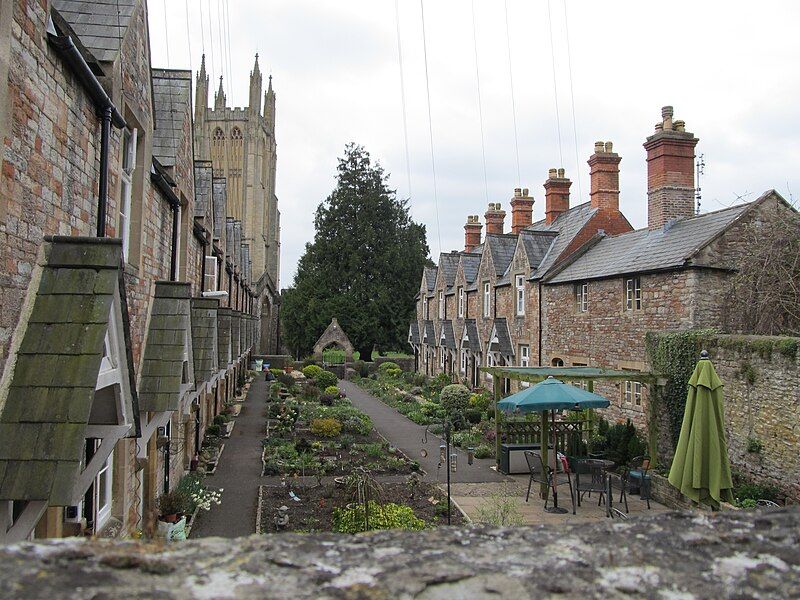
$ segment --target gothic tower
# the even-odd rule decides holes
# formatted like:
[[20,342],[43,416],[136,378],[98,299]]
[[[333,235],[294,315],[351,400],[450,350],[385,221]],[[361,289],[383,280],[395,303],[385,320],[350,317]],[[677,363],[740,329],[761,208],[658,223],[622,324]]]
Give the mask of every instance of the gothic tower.
[[242,244],[248,246],[252,263],[252,284],[260,290],[271,289],[276,300],[279,288],[280,218],[276,188],[275,94],[270,75],[267,92],[263,92],[263,81],[256,53],[249,84],[248,107],[229,107],[221,76],[212,109],[208,107],[209,81],[204,57],[196,81],[195,130],[195,155],[197,160],[211,160],[214,177],[225,177],[227,182],[228,215],[242,224]]

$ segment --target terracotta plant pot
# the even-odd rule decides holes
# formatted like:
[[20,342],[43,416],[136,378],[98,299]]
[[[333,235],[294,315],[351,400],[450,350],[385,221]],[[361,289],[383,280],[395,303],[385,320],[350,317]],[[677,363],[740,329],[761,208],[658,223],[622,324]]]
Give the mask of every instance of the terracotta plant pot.
[[175,523],[179,520],[179,516],[178,513],[171,513],[173,514],[164,515],[160,515],[159,518],[160,521],[168,523]]
[[284,368],[284,372],[288,374],[292,372],[294,370],[293,366],[285,366]]

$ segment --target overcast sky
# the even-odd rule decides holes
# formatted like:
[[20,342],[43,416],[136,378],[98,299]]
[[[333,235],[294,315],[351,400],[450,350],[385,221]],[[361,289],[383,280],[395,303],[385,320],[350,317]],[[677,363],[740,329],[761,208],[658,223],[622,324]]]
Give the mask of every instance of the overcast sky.
[[[337,160],[350,140],[362,144],[391,174],[390,185],[410,201],[413,218],[426,224],[431,253],[463,248],[463,225],[468,214],[484,214],[487,202],[501,202],[511,217],[508,203],[516,186],[529,187],[535,199],[534,219],[544,217],[543,185],[548,168],[563,166],[573,182],[572,205],[588,200],[588,159],[596,140],[610,140],[621,157],[621,208],[636,229],[646,225],[646,164],[642,142],[652,133],[663,105],[675,105],[675,114],[700,140],[697,151],[705,156],[702,209],[712,211],[755,197],[773,187],[788,199],[800,197],[800,76],[799,2],[643,1],[507,0],[508,30],[504,0],[474,0],[477,65],[471,0],[424,0],[424,9],[437,196],[435,200],[426,90],[420,1],[399,0],[399,22],[404,75],[411,187],[406,160],[394,0],[149,0],[153,66],[197,69],[204,48],[215,89],[222,73],[230,106],[247,103],[249,74],[257,51],[263,75],[272,74],[277,98],[277,184],[282,232],[281,286],[289,286],[306,242],[313,238],[313,210],[333,189]],[[220,45],[220,16],[228,6],[230,44]],[[480,111],[485,149],[485,180]],[[519,151],[518,177],[515,129]]]

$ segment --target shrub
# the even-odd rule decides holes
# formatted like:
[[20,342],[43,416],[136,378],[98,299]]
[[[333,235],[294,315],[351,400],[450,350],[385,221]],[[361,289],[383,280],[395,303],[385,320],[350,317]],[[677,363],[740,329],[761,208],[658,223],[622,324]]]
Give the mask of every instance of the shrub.
[[314,378],[318,387],[321,389],[325,389],[331,386],[335,386],[339,382],[337,377],[334,373],[325,370],[321,370],[319,374]]
[[228,422],[229,422],[230,418],[225,414],[220,414],[216,416],[215,416],[212,422],[216,425],[223,425]]
[[316,361],[313,357],[309,356],[310,357],[305,357],[302,362],[303,367],[314,366],[316,365]]
[[333,396],[339,396],[339,390],[337,386],[333,385],[325,388],[324,393]]
[[302,369],[303,375],[308,379],[316,379],[319,374],[324,370],[315,364],[310,364]]
[[275,378],[284,373],[284,371],[280,369],[272,368],[270,368],[269,371]]
[[324,418],[320,419],[316,419],[312,420],[310,428],[313,434],[330,438],[338,436],[342,430],[342,423],[338,420],[334,418]]
[[440,374],[426,382],[427,393],[432,397],[438,397],[441,392],[444,388],[452,383],[450,376],[444,373],[440,373]]
[[440,404],[447,415],[463,414],[467,409],[469,405],[470,392],[466,386],[459,384],[450,384],[443,389],[440,395]]
[[362,449],[369,457],[376,458],[382,457],[386,451],[383,444],[384,443],[376,442],[374,443],[362,444]]
[[338,441],[343,450],[349,449],[355,443],[355,439],[353,435],[347,434],[342,434]]
[[190,502],[185,492],[177,487],[175,489],[162,495],[157,498],[156,503],[159,515],[169,515],[189,512]]
[[396,363],[389,361],[380,364],[378,368],[380,373],[385,376],[392,378],[396,378],[402,375],[402,370]]
[[734,487],[733,493],[734,497],[738,500],[740,504],[746,500],[769,500],[774,502],[778,501],[780,495],[780,491],[776,486],[770,485],[764,485],[752,483],[743,483]]
[[277,378],[278,380],[287,390],[293,386],[295,381],[291,375],[282,372]]
[[430,422],[430,418],[428,417],[420,411],[413,411],[406,415],[411,421],[417,424],[421,425],[425,425]]
[[420,396],[424,393],[422,387],[418,386],[413,386],[409,391],[409,393],[415,396]]
[[481,393],[479,394],[472,394],[469,399],[469,403],[470,407],[481,412],[486,412],[492,404],[492,400],[488,393]]
[[358,372],[359,376],[363,378],[368,377],[369,373],[369,365],[365,361],[361,360],[356,360],[353,364],[353,369]]
[[318,387],[313,383],[308,383],[303,387],[301,395],[304,400],[311,401],[316,401],[320,395],[320,391]]
[[323,393],[325,394],[320,395],[319,400],[320,404],[324,406],[333,406],[334,402],[335,396],[327,393]]
[[[418,531],[425,528],[425,522],[415,516],[412,507],[390,503],[382,505],[374,502],[368,502],[370,530],[389,529],[400,529]],[[349,533],[353,534],[365,531],[365,507],[362,503],[350,508],[335,508],[333,514],[333,531],[340,533]]]
[[209,425],[206,429],[206,434],[209,436],[219,436],[220,432],[220,426],[216,424],[211,424],[213,425]]
[[302,437],[295,442],[294,447],[297,453],[300,454],[311,451],[311,443],[304,437]]
[[472,424],[477,424],[481,422],[482,418],[482,411],[475,409],[470,409],[465,412],[465,416],[468,422]]
[[477,447],[475,451],[475,457],[479,459],[491,458],[493,455],[493,449],[488,445],[484,444]]

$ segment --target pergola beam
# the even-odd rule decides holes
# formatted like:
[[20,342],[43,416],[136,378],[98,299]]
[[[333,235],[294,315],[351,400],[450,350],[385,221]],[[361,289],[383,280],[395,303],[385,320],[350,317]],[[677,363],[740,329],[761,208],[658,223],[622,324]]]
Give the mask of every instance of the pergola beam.
[[656,385],[665,385],[666,380],[650,372],[633,370],[629,371],[582,367],[510,367],[497,366],[493,367],[481,367],[481,371],[489,373],[497,377],[532,383],[537,383],[546,379],[551,376],[563,381],[590,381],[603,379],[610,380],[621,380],[636,381],[647,384]]

